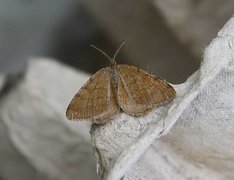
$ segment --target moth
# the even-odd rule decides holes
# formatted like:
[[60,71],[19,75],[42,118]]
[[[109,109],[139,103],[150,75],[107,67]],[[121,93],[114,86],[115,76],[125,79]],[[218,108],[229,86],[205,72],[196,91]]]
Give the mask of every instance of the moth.
[[87,120],[97,124],[103,124],[109,121],[118,115],[120,111],[122,111],[133,116],[140,116],[145,115],[150,112],[154,108],[160,105],[170,102],[176,96],[176,92],[170,84],[163,80],[137,67],[123,64],[117,64],[115,59],[124,42],[119,47],[112,58],[98,48],[92,45],[96,49],[106,56],[110,62],[110,67],[103,68],[96,72],[81,88],[71,101],[67,108],[66,115],[69,120]]

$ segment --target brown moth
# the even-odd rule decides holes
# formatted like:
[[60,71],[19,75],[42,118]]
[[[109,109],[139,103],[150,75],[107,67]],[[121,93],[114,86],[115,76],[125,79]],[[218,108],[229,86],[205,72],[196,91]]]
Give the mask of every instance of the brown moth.
[[120,64],[119,66],[115,60],[117,54],[124,43],[124,41],[117,50],[113,58],[111,58],[105,53],[96,47],[92,46],[106,56],[110,61],[110,67],[102,68],[92,76],[73,98],[68,107],[66,113],[67,118],[73,120],[88,120],[97,124],[102,124],[114,118],[121,110],[129,115],[138,116],[144,115],[151,111],[153,108],[171,101],[175,97],[176,93],[172,86],[165,81],[157,77],[156,77],[141,69],[133,66]]

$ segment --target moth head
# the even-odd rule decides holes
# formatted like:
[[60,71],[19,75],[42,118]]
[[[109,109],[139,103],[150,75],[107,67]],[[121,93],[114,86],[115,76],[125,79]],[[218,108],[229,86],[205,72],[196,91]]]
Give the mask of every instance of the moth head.
[[115,59],[116,59],[117,56],[120,50],[125,43],[125,41],[123,41],[119,46],[115,53],[113,57],[111,58],[109,55],[99,48],[91,44],[90,46],[97,50],[98,51],[106,57],[108,57],[106,58],[110,61],[111,67],[115,66],[117,64]]

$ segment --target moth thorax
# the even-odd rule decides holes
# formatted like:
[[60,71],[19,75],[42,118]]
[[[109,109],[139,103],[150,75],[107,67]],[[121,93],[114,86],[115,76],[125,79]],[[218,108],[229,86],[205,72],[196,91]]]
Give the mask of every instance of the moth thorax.
[[118,87],[119,79],[119,77],[120,79],[119,74],[116,69],[110,69],[111,77],[111,81],[115,88],[117,89]]

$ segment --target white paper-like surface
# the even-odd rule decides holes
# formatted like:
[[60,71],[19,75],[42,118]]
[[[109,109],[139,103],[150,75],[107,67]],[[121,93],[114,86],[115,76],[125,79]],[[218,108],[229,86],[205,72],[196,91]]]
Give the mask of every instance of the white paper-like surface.
[[[185,83],[174,86],[177,92],[177,96],[175,100],[168,105],[155,109],[155,111],[144,117],[135,118],[122,114],[115,120],[108,123],[104,126],[93,126],[92,137],[93,145],[97,148],[96,155],[98,162],[99,172],[103,178],[110,180],[117,180],[123,177],[126,179],[149,179],[194,179],[234,179],[234,80],[234,18],[231,18],[219,33],[217,38],[214,39],[206,49],[204,53],[204,57],[199,70],[192,75]],[[161,125],[164,120],[165,128]]]
[[[95,160],[93,156],[89,132],[90,124],[82,122],[79,123],[66,120],[65,114],[66,108],[71,99],[84,82],[88,79],[88,75],[81,72],[77,73],[72,69],[50,59],[38,58],[40,59],[31,59],[24,77],[11,90],[5,97],[1,99],[0,106],[0,120],[3,125],[5,138],[13,145],[3,149],[2,141],[0,149],[2,157],[0,163],[0,172],[3,177],[11,177],[5,179],[16,179],[26,177],[30,177],[30,179],[37,179],[78,180],[92,180],[98,178],[95,169]],[[25,172],[25,162],[30,168]],[[14,149],[14,156],[8,153]],[[22,172],[17,178],[17,170]],[[21,163],[19,160],[21,156]],[[0,128],[2,134],[3,132]]]

